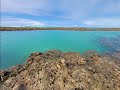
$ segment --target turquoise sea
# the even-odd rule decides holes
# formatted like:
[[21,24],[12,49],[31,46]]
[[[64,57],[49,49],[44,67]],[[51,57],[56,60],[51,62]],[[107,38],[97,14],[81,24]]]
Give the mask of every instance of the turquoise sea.
[[30,55],[30,53],[38,51],[43,52],[47,51],[48,50],[56,50],[67,51],[71,51],[83,53],[86,51],[91,50],[95,50],[101,53],[108,52],[112,50],[115,51],[119,50],[120,44],[120,31],[68,31],[62,30],[64,31],[54,30],[50,30],[52,31],[46,30],[42,30],[38,31],[1,31],[0,49],[0,67],[1,69],[5,69],[15,65],[24,63],[29,55]]

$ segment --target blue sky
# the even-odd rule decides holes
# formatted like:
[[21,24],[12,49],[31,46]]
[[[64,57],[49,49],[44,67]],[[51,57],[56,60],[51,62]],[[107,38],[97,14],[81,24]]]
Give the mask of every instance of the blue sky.
[[75,27],[73,26],[82,27],[120,27],[120,0],[1,0],[1,26],[58,26]]

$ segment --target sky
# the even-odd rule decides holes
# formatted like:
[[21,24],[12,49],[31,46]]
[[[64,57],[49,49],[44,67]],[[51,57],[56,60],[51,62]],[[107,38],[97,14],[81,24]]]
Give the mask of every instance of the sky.
[[120,0],[1,0],[1,26],[29,26],[48,27],[120,27]]

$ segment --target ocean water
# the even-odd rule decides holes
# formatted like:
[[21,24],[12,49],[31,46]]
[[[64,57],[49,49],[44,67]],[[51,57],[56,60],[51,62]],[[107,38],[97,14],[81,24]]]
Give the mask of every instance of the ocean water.
[[36,51],[44,52],[48,50],[59,50],[67,52],[67,51],[84,53],[85,52],[89,50],[94,50],[99,52],[102,53],[111,51],[111,47],[113,51],[115,51],[120,50],[120,31],[63,31],[56,30],[51,31],[47,30],[41,30],[39,31],[1,31],[0,34],[1,32],[0,51],[0,69],[5,69],[11,67],[15,65],[24,63],[29,55],[33,52],[38,52]]

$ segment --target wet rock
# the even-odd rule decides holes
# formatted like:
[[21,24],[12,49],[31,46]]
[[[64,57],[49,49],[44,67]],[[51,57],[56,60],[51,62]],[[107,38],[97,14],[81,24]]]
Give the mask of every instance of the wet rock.
[[10,76],[11,72],[8,70],[3,70],[5,71],[0,71],[1,72],[0,75],[1,80],[0,81],[1,82],[5,80]]
[[57,58],[57,59],[61,57],[62,57],[62,52],[58,50],[51,50],[49,51],[48,51],[44,54],[47,56],[49,57],[47,58]]
[[86,59],[86,62],[90,62],[91,64],[91,61],[95,63],[97,63],[101,58],[100,57],[102,56],[95,51],[87,51],[84,55]]
[[42,55],[44,53],[38,52],[35,52],[31,53],[32,54],[28,57],[32,57]]
[[24,66],[22,65],[17,65],[7,70],[3,70],[3,72],[1,69],[0,73],[1,71],[0,76],[0,82],[4,81],[5,80],[10,77],[16,76],[18,74],[22,71],[26,69],[22,67]]

